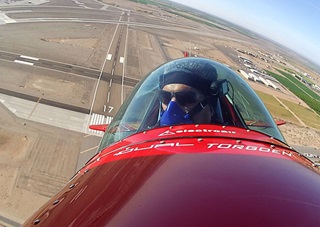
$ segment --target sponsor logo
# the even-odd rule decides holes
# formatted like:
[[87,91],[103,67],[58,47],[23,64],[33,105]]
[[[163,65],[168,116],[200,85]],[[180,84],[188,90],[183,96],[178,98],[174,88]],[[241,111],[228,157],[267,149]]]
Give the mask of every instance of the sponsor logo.
[[168,130],[158,135],[159,136],[165,136],[178,134],[185,133],[211,133],[228,134],[236,134],[236,132],[234,131],[227,130],[209,129],[184,129],[180,130],[172,131]]

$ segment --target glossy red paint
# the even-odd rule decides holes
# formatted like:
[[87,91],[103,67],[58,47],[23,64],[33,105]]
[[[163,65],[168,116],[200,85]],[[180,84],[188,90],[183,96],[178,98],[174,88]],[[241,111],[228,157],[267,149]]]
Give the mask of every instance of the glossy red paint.
[[108,124],[103,124],[99,125],[91,125],[90,124],[89,129],[94,130],[105,132],[108,126]]
[[238,128],[207,125],[186,125],[180,126],[159,128],[133,135],[106,148],[89,162],[69,183],[66,187],[46,204],[23,225],[27,226],[172,226],[316,226],[320,224],[320,182],[319,173],[311,162],[284,144],[262,134]]
[[135,134],[126,138],[125,139],[106,148],[99,154],[94,157],[88,164],[86,168],[87,169],[112,161],[128,158],[151,155],[155,155],[179,153],[206,152],[220,153],[241,154],[282,157],[289,156],[293,156],[293,153],[288,146],[276,140],[261,133],[231,126],[205,125],[185,125],[181,126],[175,126],[158,128],[140,133]]

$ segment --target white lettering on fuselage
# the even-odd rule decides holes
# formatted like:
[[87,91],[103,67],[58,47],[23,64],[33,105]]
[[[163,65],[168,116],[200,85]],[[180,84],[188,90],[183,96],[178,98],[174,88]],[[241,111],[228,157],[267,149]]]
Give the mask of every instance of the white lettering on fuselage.
[[187,147],[194,146],[194,144],[185,144],[177,142],[178,143],[165,143],[153,144],[147,147],[133,147],[135,148],[127,147],[125,150],[115,153],[114,156],[117,156],[133,152],[137,151],[148,150],[153,148],[168,147]]
[[[251,151],[255,151],[280,155],[292,157],[292,152],[283,150],[272,149],[272,148],[248,145],[231,144],[227,143],[209,143],[205,146],[210,152],[210,149],[223,149],[234,150]],[[179,143],[171,142],[169,143],[159,143],[153,144],[149,146],[143,146],[143,145],[132,147],[128,147],[118,152],[113,154],[113,156],[118,156],[134,152],[145,151],[154,149],[158,148],[173,147],[179,148],[177,147],[193,147],[197,145],[194,143]],[[200,152],[203,152],[202,148]]]
[[208,149],[214,148],[223,149],[236,149],[252,151],[256,151],[269,153],[280,154],[292,157],[292,153],[291,152],[281,151],[278,150],[265,147],[251,146],[240,145],[228,144],[213,143],[209,143],[207,147],[208,147]]
[[160,136],[164,136],[177,134],[184,133],[213,133],[230,134],[236,134],[236,132],[234,131],[223,130],[211,129],[185,129],[181,130],[173,131],[168,130],[158,135]]

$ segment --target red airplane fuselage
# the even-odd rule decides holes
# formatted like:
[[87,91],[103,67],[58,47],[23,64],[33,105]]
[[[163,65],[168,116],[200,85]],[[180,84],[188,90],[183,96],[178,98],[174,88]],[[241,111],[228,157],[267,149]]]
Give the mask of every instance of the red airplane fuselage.
[[181,125],[183,126],[162,127],[132,135],[107,147],[89,161],[61,191],[49,201],[36,213],[26,221],[25,226],[191,226],[316,226],[320,224],[320,181],[318,169],[307,159],[286,145],[264,134],[236,127],[211,125]]

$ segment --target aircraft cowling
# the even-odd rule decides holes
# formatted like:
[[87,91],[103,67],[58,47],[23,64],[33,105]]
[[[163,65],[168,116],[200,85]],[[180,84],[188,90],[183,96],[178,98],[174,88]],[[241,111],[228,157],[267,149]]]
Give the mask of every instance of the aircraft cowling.
[[[251,141],[241,141],[244,146],[258,147],[254,150],[236,149],[226,145],[231,144],[230,139],[216,138],[175,138],[167,141],[175,145],[169,146],[150,146],[154,141],[136,145],[136,148],[117,150],[117,159],[94,166],[94,162],[100,162],[108,156],[101,156],[77,174],[62,191],[55,196],[23,225],[28,226],[38,225],[45,226],[312,226],[320,225],[320,182],[319,174],[313,166],[311,162],[290,149],[282,147],[281,152],[269,150],[270,144]],[[206,146],[187,146],[187,144],[202,143]],[[208,144],[212,145],[210,152],[204,151]],[[223,149],[219,148],[218,144],[223,144]]]

